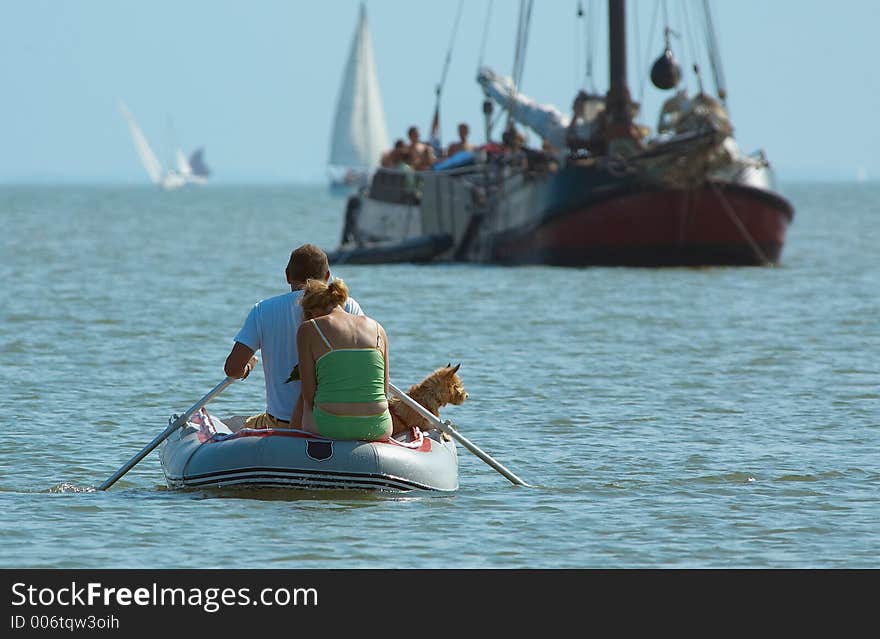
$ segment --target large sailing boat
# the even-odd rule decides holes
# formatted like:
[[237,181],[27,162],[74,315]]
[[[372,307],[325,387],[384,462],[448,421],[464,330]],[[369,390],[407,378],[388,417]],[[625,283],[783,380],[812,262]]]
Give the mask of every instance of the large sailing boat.
[[[507,111],[509,126],[501,144],[487,144],[476,152],[449,159],[413,179],[385,169],[376,172],[368,192],[349,200],[342,242],[330,261],[357,263],[451,260],[505,264],[661,266],[714,265],[771,265],[778,262],[794,212],[790,203],[775,191],[769,163],[762,151],[747,156],[739,150],[724,102],[726,94],[722,83],[716,82],[716,97],[701,89],[691,97],[678,87],[681,75],[667,37],[665,50],[652,69],[651,80],[660,89],[680,89],[663,107],[656,136],[634,120],[638,111],[627,86],[626,3],[622,0],[608,0],[608,16],[610,85],[606,94],[580,92],[574,100],[571,118],[518,93],[517,83],[482,67],[477,77],[486,97],[483,107],[489,136],[494,104]],[[526,149],[515,125],[527,126],[543,138],[543,150]],[[519,44],[524,42],[523,16],[531,16],[531,0],[522,0]],[[708,3],[703,3],[708,44],[715,42]]]
[[348,194],[368,185],[370,174],[379,163],[381,155],[389,146],[384,112],[378,80],[371,34],[368,26],[365,6],[362,2],[339,92],[330,147],[329,163],[331,192]]
[[167,190],[173,190],[189,184],[206,184],[211,172],[203,160],[203,148],[198,148],[188,158],[180,148],[176,149],[175,159],[177,166],[165,168],[157,157],[131,112],[124,102],[120,102],[120,109],[128,124],[134,145],[144,167],[151,181]]

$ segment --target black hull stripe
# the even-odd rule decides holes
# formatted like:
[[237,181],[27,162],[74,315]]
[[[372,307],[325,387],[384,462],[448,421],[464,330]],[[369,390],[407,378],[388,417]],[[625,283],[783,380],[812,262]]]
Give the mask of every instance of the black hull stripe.
[[271,467],[244,467],[242,468],[225,470],[199,474],[189,474],[184,476],[187,481],[198,480],[208,477],[214,478],[227,475],[235,475],[245,473],[259,473],[284,475],[293,474],[305,476],[309,475],[325,477],[356,477],[366,479],[374,478],[377,479],[387,479],[392,478],[400,481],[409,482],[411,481],[394,476],[380,473],[365,473],[304,469],[294,469]]
[[178,488],[218,488],[241,487],[309,489],[342,489],[373,490],[397,492],[409,492],[413,490],[432,491],[437,491],[438,489],[401,485],[379,482],[364,483],[353,478],[349,481],[338,479],[322,481],[311,478],[274,478],[263,476],[253,476],[242,478],[226,479],[218,481],[187,482],[173,487]]
[[264,481],[270,484],[276,484],[292,481],[301,486],[331,486],[359,484],[369,487],[383,487],[401,490],[444,490],[429,485],[388,475],[348,473],[304,470],[290,470],[271,468],[246,468],[182,477],[171,477],[166,475],[167,482],[176,486],[194,487],[220,483],[227,485],[235,483],[252,483]]

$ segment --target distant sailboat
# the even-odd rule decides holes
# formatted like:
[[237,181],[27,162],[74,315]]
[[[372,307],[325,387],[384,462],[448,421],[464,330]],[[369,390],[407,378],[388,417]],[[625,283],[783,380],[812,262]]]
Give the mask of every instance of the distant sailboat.
[[203,157],[204,149],[200,147],[193,152],[188,160],[181,150],[178,149],[178,167],[190,181],[199,184],[206,184],[210,171],[204,161]]
[[127,121],[136,150],[152,182],[161,186],[167,190],[179,188],[189,183],[206,184],[210,171],[203,161],[203,148],[198,148],[188,159],[181,149],[176,150],[177,168],[164,168],[153,151],[131,112],[124,103],[120,101],[120,109]]
[[367,184],[370,174],[379,163],[381,155],[389,147],[388,136],[373,50],[372,39],[367,22],[365,5],[362,3],[338,97],[328,163],[331,168],[331,191],[339,193],[347,193]]

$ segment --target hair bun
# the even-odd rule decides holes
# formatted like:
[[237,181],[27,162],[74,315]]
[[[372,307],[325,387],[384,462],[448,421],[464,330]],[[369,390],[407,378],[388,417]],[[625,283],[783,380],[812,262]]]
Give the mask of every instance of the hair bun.
[[329,285],[328,289],[332,300],[337,304],[340,305],[344,304],[348,297],[348,288],[342,279],[334,279]]

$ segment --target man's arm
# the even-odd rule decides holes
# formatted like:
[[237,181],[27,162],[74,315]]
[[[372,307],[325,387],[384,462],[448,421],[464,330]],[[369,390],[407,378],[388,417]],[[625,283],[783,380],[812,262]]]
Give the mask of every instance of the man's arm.
[[225,362],[224,371],[227,376],[239,379],[243,379],[247,377],[256,365],[257,359],[253,350],[239,342],[235,342],[233,347]]

